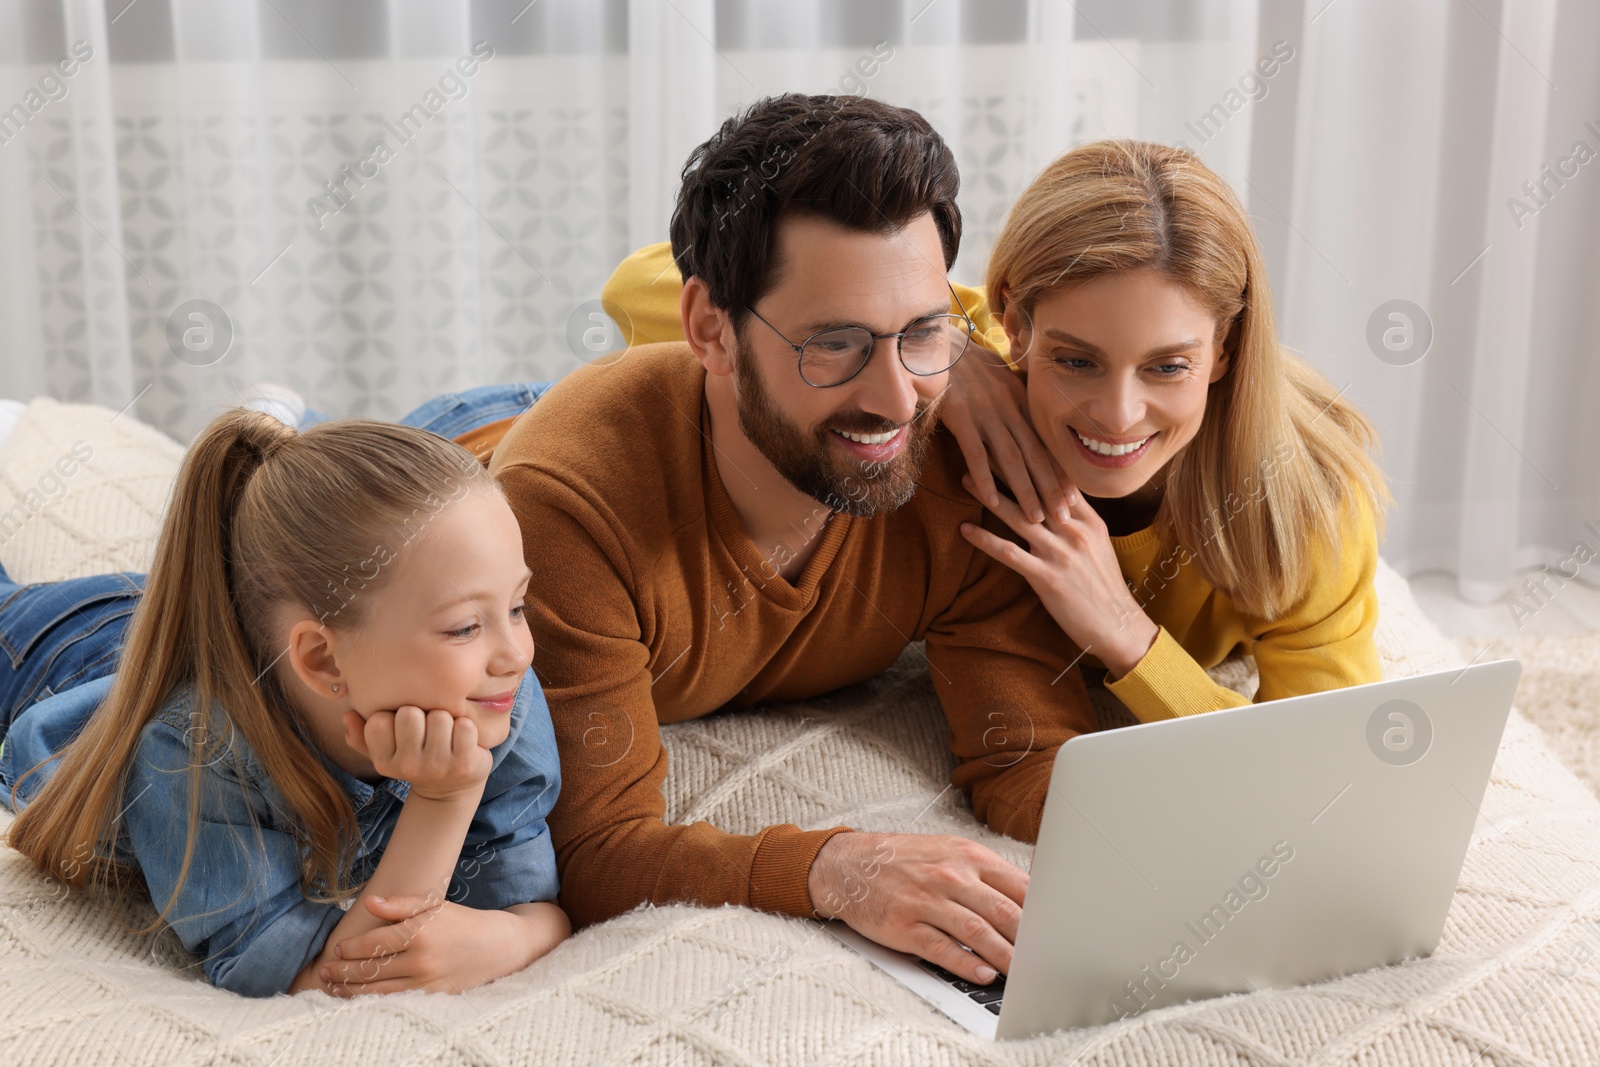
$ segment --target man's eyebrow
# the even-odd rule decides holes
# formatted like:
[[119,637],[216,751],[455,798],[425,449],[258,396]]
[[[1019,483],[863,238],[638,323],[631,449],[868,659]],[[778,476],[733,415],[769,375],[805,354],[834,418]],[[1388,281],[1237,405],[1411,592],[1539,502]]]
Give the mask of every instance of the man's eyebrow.
[[[876,333],[871,327],[861,322],[839,317],[840,318],[818,320],[801,327],[800,332],[808,337],[815,333],[830,329],[845,328],[860,328]],[[913,317],[901,328],[903,329],[917,322],[939,315],[951,313],[951,303],[947,302]]]
[[[439,614],[457,607],[461,604],[489,598],[495,594],[493,590],[476,590],[453,597],[448,601],[439,605],[433,609],[432,614]],[[525,565],[523,578],[517,583],[520,585],[531,580],[534,571]]]
[[[1097,346],[1059,329],[1051,327],[1041,331],[1046,335],[1071,346],[1077,347],[1096,355],[1105,356],[1104,351]],[[1186,341],[1158,347],[1150,350],[1141,358],[1147,358],[1184,353],[1202,347],[1202,341],[1196,337]]]

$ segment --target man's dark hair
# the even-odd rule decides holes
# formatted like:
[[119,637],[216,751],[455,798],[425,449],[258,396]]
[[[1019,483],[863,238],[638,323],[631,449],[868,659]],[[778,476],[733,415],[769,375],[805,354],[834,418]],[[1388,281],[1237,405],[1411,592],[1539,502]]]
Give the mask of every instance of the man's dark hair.
[[962,220],[956,202],[960,178],[951,150],[919,113],[856,95],[807,95],[794,93],[765,98],[726,122],[688,157],[670,225],[672,253],[683,277],[697,276],[706,286],[712,304],[730,313],[736,326],[743,322],[747,308],[771,287],[775,225],[785,214],[807,214],[862,232],[889,233],[930,212],[941,236],[946,270],[952,265],[959,247]]

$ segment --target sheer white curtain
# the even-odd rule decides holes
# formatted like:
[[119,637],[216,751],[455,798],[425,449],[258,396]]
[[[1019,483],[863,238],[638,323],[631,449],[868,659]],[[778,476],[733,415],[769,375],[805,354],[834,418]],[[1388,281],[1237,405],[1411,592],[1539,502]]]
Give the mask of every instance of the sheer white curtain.
[[1400,570],[1453,569],[1469,597],[1498,597],[1515,568],[1543,564],[1590,581],[1599,569],[1574,559],[1579,541],[1600,552],[1600,376],[1593,295],[1600,280],[1600,89],[1595,66],[1600,10],[1582,0],[1304,0],[1077,0],[342,0],[33,0],[0,9],[0,395],[91,400],[131,412],[184,438],[256,379],[283,380],[323,410],[393,417],[435,393],[491,382],[559,376],[595,354],[592,313],[605,276],[632,247],[662,238],[685,155],[739,107],[776,91],[860,92],[921,110],[950,141],[962,168],[966,234],[955,278],[977,284],[1010,200],[1044,163],[1075,143],[1108,135],[1187,143],[1239,189],[1264,240],[1285,337],[1377,421],[1398,501],[1383,552]]

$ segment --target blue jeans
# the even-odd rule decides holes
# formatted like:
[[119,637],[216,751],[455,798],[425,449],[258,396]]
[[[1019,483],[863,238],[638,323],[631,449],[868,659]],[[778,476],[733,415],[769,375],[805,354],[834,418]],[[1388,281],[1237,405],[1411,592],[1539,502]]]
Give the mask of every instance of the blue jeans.
[[[447,438],[452,438],[497,421],[520,414],[534,403],[555,382],[549,381],[486,385],[456,393],[442,395],[426,402],[399,420],[400,424],[424,428]],[[299,425],[302,430],[321,422],[328,421],[332,416],[308,408]]]
[[126,628],[144,588],[145,576],[134,572],[119,572],[53,582],[17,585],[0,566],[0,683],[0,739],[18,714],[37,701],[114,673],[122,649]]
[[[13,582],[0,565],[0,707],[0,741],[17,715],[38,700],[114,673],[130,619],[145,586],[145,574],[122,572],[21,586]],[[431,399],[401,420],[403,424],[420,427],[449,438],[523,412],[551,386],[551,381],[484,386]],[[308,410],[301,429],[328,419],[326,415]]]

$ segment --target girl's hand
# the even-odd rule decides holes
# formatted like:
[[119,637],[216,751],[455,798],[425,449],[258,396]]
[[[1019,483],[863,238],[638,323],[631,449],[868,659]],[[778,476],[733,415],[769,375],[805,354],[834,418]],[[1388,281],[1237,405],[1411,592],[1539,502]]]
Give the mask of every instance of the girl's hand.
[[416,706],[403,706],[394,712],[378,711],[364,721],[351,709],[344,713],[345,740],[350,747],[370,759],[378,773],[410,783],[412,794],[436,800],[453,800],[469,796],[476,802],[493,763],[490,750],[478,744],[477,726],[470,718],[453,716],[447,711],[436,709],[426,713]]
[[361,903],[389,925],[338,942],[333,948],[339,959],[324,965],[320,973],[331,995],[343,997],[421,989],[438,992],[459,992],[522,969],[570,935],[570,924],[561,909],[553,903],[523,904],[512,910],[480,910],[462,906],[434,895],[385,898],[363,897]]
[[[1015,502],[1004,499],[990,509],[1028,544],[1030,551],[971,523],[962,523],[961,533],[977,548],[1024,576],[1068,638],[1087,654],[1096,655],[1116,680],[1132,670],[1152,645],[1160,629],[1134,597],[1123,576],[1103,520],[1081,495],[1072,491],[1067,523],[1052,517],[1041,523],[1028,522]],[[962,484],[976,495],[969,475]]]
[[991,509],[997,507],[1001,498],[990,470],[991,457],[1020,505],[1021,513],[1037,522],[1043,519],[1046,510],[1059,517],[1067,517],[1066,478],[1032,427],[1026,408],[1026,385],[1023,376],[1011,370],[1001,357],[975,340],[951,371],[951,386],[940,410],[940,419],[956,438],[976,487],[968,490]]

